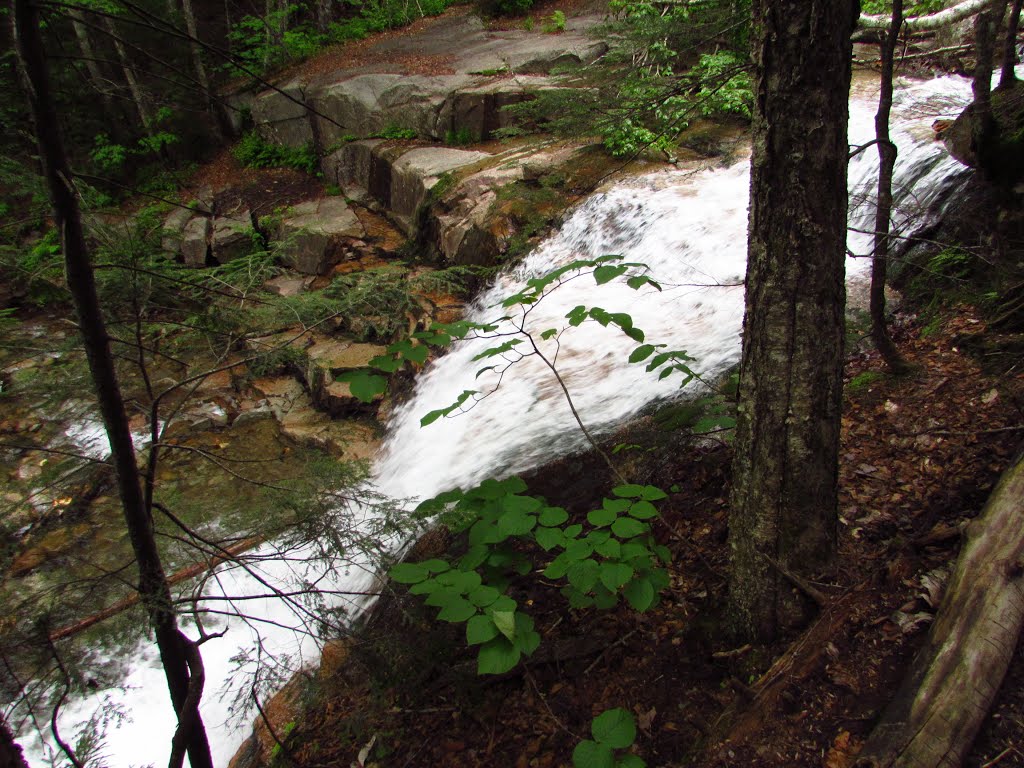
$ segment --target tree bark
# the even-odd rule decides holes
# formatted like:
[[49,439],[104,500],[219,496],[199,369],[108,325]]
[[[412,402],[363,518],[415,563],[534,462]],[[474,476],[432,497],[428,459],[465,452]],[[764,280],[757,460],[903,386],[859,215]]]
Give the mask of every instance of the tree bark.
[[[961,21],[977,14],[991,4],[992,0],[965,0],[960,3],[932,14],[922,16],[905,18],[904,23],[908,32],[931,31]],[[857,30],[878,29],[887,29],[891,24],[891,16],[884,14],[879,15],[861,14],[857,23]]]
[[1010,88],[1016,81],[1015,68],[1018,62],[1017,47],[1017,36],[1022,6],[1022,0],[1014,0],[1008,21],[1002,59],[1000,81],[997,89]]
[[179,631],[170,592],[156,544],[152,517],[143,497],[129,424],[118,382],[84,236],[79,205],[50,90],[37,10],[30,0],[14,0],[13,22],[18,59],[33,115],[40,156],[60,235],[68,287],[75,307],[79,329],[108,439],[126,525],[139,571],[139,590],[155,635],[177,720],[192,725],[187,730],[188,755],[193,768],[213,768],[210,750],[198,711],[185,710],[190,690],[189,651]]
[[892,21],[889,29],[883,39],[881,49],[881,78],[878,110],[875,119],[876,141],[879,157],[879,170],[870,292],[871,335],[876,347],[890,371],[897,374],[904,373],[909,369],[891,340],[885,318],[886,301],[885,294],[890,238],[893,170],[897,157],[897,146],[890,140],[889,125],[893,94],[894,61],[897,42],[903,19],[903,0],[893,0]]
[[838,453],[844,340],[847,126],[852,50],[851,35],[857,15],[856,4],[847,0],[817,2],[754,0],[752,35],[755,89],[746,300],[730,522],[731,571],[729,612],[740,635],[767,642],[782,628],[804,623],[810,611],[805,599],[793,594],[782,569],[808,580],[828,570],[834,557],[837,513]]
[[23,755],[22,748],[16,742],[6,722],[0,717],[0,768],[29,768],[29,767]]
[[104,17],[105,24],[121,65],[122,71],[130,94],[140,118],[141,123],[147,135],[152,135],[153,130],[152,119],[144,95],[135,75],[134,69],[129,58],[113,21],[110,17]]
[[976,62],[972,85],[973,100],[971,106],[971,144],[978,161],[978,167],[985,176],[991,178],[993,174],[993,147],[996,129],[991,102],[991,84],[995,51],[995,43],[998,26],[1005,13],[1007,0],[996,0],[983,12],[978,14],[975,23],[975,40]]
[[980,517],[968,527],[966,542],[929,635],[895,697],[867,741],[857,765],[875,768],[954,768],[961,765],[995,697],[1015,651],[1024,619],[1024,462],[1019,454],[1015,463],[1001,478]]

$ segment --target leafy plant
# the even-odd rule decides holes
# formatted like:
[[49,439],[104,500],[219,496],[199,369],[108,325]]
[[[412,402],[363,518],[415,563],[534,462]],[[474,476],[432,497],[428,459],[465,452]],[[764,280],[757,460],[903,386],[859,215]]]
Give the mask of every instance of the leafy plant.
[[389,124],[373,137],[394,140],[408,140],[417,138],[417,133],[414,129],[406,128],[393,124]]
[[557,34],[565,31],[566,23],[565,13],[560,10],[556,10],[549,16],[545,17],[542,27],[543,32],[549,34]]
[[299,148],[294,148],[267,142],[256,131],[246,133],[231,152],[239,162],[248,167],[259,168],[286,167],[312,174],[316,172],[318,159],[311,143]]
[[583,740],[575,748],[573,754],[573,765],[577,768],[645,768],[646,764],[639,756],[624,751],[633,746],[636,736],[636,725],[632,713],[622,708],[616,708],[604,712],[593,719],[591,725],[592,740]]
[[463,146],[474,143],[478,139],[468,127],[463,126],[457,129],[450,129],[446,132],[445,141],[446,145],[459,146]]

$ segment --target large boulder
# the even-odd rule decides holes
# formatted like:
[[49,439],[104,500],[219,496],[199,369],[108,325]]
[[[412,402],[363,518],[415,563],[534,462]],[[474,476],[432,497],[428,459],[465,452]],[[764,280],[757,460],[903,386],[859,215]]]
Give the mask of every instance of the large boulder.
[[978,151],[972,133],[975,112],[973,104],[967,106],[954,122],[941,132],[941,137],[951,155],[966,165],[981,170],[988,179],[1004,185],[1010,186],[1024,179],[1024,84],[1017,82],[1010,87],[993,90],[991,101],[994,124],[990,145]]
[[422,147],[405,153],[392,165],[389,207],[400,227],[408,234],[412,234],[415,228],[415,215],[418,208],[426,199],[429,192],[437,183],[441,175],[490,158],[489,153],[441,147]]
[[180,242],[180,251],[186,266],[200,268],[205,266],[209,252],[209,243],[212,230],[212,223],[210,218],[205,216],[195,216],[185,225]]
[[231,215],[219,216],[213,221],[213,229],[210,241],[210,251],[214,259],[220,264],[224,264],[235,259],[243,257],[252,252],[255,231],[250,210],[234,211]]
[[461,89],[453,94],[444,105],[438,119],[437,133],[441,136],[462,141],[480,141],[490,139],[498,129],[510,127],[515,124],[514,117],[503,108],[532,99],[537,91],[557,87],[555,79],[542,76],[519,76],[512,78],[502,77]]
[[344,240],[363,237],[365,232],[357,217],[342,197],[327,197],[293,206],[277,228],[276,238],[280,243],[280,252],[285,264],[299,272],[310,275],[324,274],[328,271]]
[[299,79],[280,85],[277,89],[264,92],[251,101],[251,112],[253,120],[262,138],[268,142],[295,147],[299,147],[312,142],[314,137],[306,106],[307,92],[306,85]]

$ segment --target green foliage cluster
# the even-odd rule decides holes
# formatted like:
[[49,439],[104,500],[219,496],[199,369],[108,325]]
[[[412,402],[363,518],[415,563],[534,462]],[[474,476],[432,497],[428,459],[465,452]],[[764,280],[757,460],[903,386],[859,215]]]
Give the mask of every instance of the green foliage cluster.
[[317,173],[318,159],[311,143],[299,148],[294,148],[267,142],[257,132],[253,131],[248,133],[237,143],[232,152],[236,159],[247,167],[258,168],[286,167],[312,174]]
[[478,5],[481,11],[487,16],[519,16],[524,14],[533,7],[534,0],[479,0]]
[[[612,50],[596,65],[579,72],[580,87],[570,91],[542,90],[533,101],[507,107],[521,126],[542,126],[546,130],[565,135],[600,134],[608,151],[616,157],[633,156],[648,150],[672,155],[680,135],[695,118],[728,115],[749,118],[752,95],[746,49],[748,3],[718,0],[697,4],[662,4],[632,0],[612,2],[615,19],[605,27],[603,36],[612,42]],[[504,130],[506,134],[522,131],[523,127]]]
[[555,10],[552,14],[544,18],[542,26],[542,31],[547,34],[557,34],[565,31],[566,23],[566,17],[563,11],[559,10]]
[[588,739],[580,742],[573,751],[573,768],[645,768],[646,764],[640,757],[624,751],[633,745],[637,733],[635,720],[631,712],[622,708],[615,708],[604,712],[593,719],[591,726],[592,740]]
[[411,593],[425,596],[426,604],[438,608],[438,620],[466,624],[466,643],[479,646],[478,673],[501,675],[538,648],[540,640],[533,621],[507,593],[513,575],[525,576],[537,566],[529,552],[557,553],[542,570],[546,579],[566,581],[560,591],[574,609],[592,606],[608,610],[622,600],[642,612],[656,604],[658,592],[669,584],[663,565],[671,559],[668,549],[654,542],[649,521],[659,515],[653,502],[665,499],[667,494],[654,486],[619,485],[600,507],[586,515],[587,525],[572,523],[565,509],[548,505],[543,498],[526,494],[526,483],[515,477],[500,481],[489,479],[470,491],[451,490],[419,505],[418,516],[438,517],[455,532],[467,532],[468,550],[456,561],[434,559],[419,563],[401,563],[391,568],[392,579],[410,585]]

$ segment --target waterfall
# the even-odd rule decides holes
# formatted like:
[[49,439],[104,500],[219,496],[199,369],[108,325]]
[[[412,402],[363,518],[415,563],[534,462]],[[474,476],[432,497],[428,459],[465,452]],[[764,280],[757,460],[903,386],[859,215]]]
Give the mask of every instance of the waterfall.
[[[644,264],[663,290],[645,287],[636,292],[617,281],[599,286],[585,276],[560,287],[532,309],[527,323],[535,331],[565,326],[565,312],[578,304],[629,313],[650,342],[689,352],[695,369],[712,380],[739,360],[749,173],[746,159],[725,167],[666,170],[621,182],[590,197],[568,216],[561,228],[514,269],[500,276],[468,310],[468,319],[488,322],[504,312],[494,306],[529,279],[571,261],[611,254]],[[373,477],[379,491],[394,498],[425,498],[449,488],[520,471],[583,447],[584,442],[555,379],[536,357],[513,364],[495,391],[466,413],[420,428],[423,414],[451,404],[464,389],[492,390],[496,383],[494,372],[477,373],[486,364],[473,359],[489,342],[477,340],[458,345],[419,374],[412,397],[394,411]],[[948,77],[900,86],[895,100],[891,134],[899,149],[895,180],[896,230],[905,236],[936,218],[966,172],[931,136],[930,123],[937,117],[954,117],[970,99],[970,83],[962,78]],[[655,401],[679,396],[678,377],[662,381],[626,360],[637,344],[619,331],[590,322],[569,330],[559,339],[558,368],[586,425],[599,432],[612,428]],[[118,655],[125,670],[123,687],[67,703],[60,716],[65,739],[101,708],[121,708],[131,719],[107,729],[104,752],[111,767],[165,763],[173,728],[166,688],[154,646],[143,643]],[[248,734],[250,722],[233,719],[230,702],[218,696],[218,682],[228,678],[235,655],[256,643],[252,628],[232,621],[227,636],[202,646],[208,678],[202,708],[216,763],[223,766]],[[870,251],[877,152],[871,147],[851,160],[849,175],[851,196],[848,281],[864,280]],[[285,627],[292,619],[279,601],[264,599],[245,603],[248,612],[266,619],[261,631],[265,646],[300,663],[316,661],[317,646],[308,638]],[[850,140],[855,146],[873,139],[874,95],[858,86],[851,101]],[[258,594],[264,590],[236,568],[222,567],[207,589],[224,594]],[[343,577],[347,588],[358,592],[372,586],[373,574],[356,565]],[[32,764],[44,764],[47,747],[27,731],[21,736]],[[261,566],[266,578],[287,583],[287,566],[280,563]],[[223,621],[208,628],[212,631],[228,627]],[[544,348],[553,356],[553,341]]]

